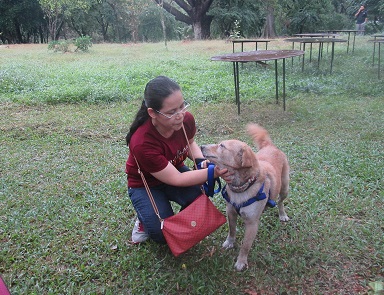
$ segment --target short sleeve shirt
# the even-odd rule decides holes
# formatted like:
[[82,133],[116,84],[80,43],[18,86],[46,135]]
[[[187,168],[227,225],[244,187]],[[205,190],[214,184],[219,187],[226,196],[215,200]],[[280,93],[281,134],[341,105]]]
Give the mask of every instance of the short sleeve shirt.
[[367,18],[367,12],[364,8],[364,10],[360,12],[357,16],[356,21],[357,24],[361,24],[364,23],[366,18]]
[[[170,163],[178,169],[183,166],[188,154],[188,144],[182,128],[174,132],[170,138],[164,138],[153,125],[150,117],[144,124],[139,127],[131,137],[129,146],[130,150],[128,159],[126,163],[126,171],[128,179],[128,186],[135,188],[144,186],[140,175],[138,172],[138,168],[133,156],[134,154],[149,186],[154,186],[163,184],[150,174],[163,170]],[[188,139],[193,138],[196,132],[195,120],[191,113],[186,112],[184,118],[184,125]]]

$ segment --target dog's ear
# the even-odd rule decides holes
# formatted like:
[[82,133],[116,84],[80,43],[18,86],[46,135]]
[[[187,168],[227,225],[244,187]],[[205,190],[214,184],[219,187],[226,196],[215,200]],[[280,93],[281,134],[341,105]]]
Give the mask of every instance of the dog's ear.
[[245,147],[242,147],[241,163],[241,167],[244,168],[248,168],[253,166],[254,158],[255,157],[253,151],[248,146],[244,146]]

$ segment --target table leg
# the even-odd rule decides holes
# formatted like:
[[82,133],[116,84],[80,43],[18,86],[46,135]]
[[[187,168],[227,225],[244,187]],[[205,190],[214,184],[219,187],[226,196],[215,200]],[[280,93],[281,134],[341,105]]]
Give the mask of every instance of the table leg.
[[330,73],[332,73],[333,62],[334,56],[334,50],[335,42],[332,42],[332,47],[331,58],[331,62]]
[[[304,53],[302,60],[302,71],[304,71],[304,67],[305,53]],[[305,52],[305,43],[303,43],[303,51]]]
[[350,32],[348,32],[347,46],[347,54],[349,51],[350,37]]
[[354,53],[355,42],[356,32],[354,32],[353,43],[352,53],[353,51]]
[[285,58],[283,58],[283,109],[285,112],[286,108],[286,100],[285,102],[286,98],[285,83]]
[[311,63],[312,55],[312,51],[313,43],[310,43],[310,61]]
[[372,66],[374,66],[375,52],[375,47],[376,43],[374,39],[373,44],[374,42],[373,53],[373,59]]
[[380,58],[381,52],[380,54],[381,48],[381,44],[379,41],[378,56],[378,77],[380,80]]
[[321,50],[322,52],[321,45],[321,41],[319,44],[318,59],[318,68],[319,68],[321,56]]
[[277,59],[275,61],[275,83],[276,95],[275,93],[276,99],[276,104],[278,104],[278,74]]
[[239,88],[239,71],[238,62],[233,62],[234,79],[235,89],[235,99],[238,109],[238,114],[240,114],[240,105]]

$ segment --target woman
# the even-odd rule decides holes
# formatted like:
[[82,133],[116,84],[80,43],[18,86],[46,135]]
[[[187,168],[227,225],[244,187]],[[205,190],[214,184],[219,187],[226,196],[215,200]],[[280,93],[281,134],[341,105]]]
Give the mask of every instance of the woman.
[[[187,110],[189,104],[185,102],[179,85],[168,77],[160,76],[148,82],[144,92],[144,100],[134,120],[126,137],[126,142],[130,149],[130,153],[126,165],[126,172],[128,176],[128,193],[138,217],[132,232],[132,243],[139,243],[145,241],[148,237],[158,243],[166,243],[160,227],[160,221],[155,213],[139,173],[135,158],[139,164],[152,193],[160,213],[161,219],[174,215],[170,201],[178,203],[183,209],[195,200],[201,193],[200,185],[207,181],[207,169],[191,170],[183,163],[185,159],[193,154],[197,162],[205,161],[201,151],[194,139],[196,128],[194,118]],[[225,179],[229,176],[227,169],[219,169],[215,167],[214,177],[221,177]],[[190,151],[187,143],[182,127],[183,123],[190,145]]]

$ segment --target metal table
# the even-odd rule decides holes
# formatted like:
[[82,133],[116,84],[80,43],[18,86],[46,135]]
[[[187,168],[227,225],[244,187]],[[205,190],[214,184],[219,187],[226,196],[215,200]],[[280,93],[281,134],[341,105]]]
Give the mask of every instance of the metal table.
[[241,45],[241,52],[245,51],[244,50],[244,43],[255,43],[255,50],[258,50],[258,43],[265,43],[265,48],[267,51],[268,47],[268,43],[274,40],[266,39],[233,39],[235,40],[231,40],[233,49],[233,52],[235,52],[235,45],[236,43],[240,43]]
[[[371,40],[369,40],[370,42],[375,41],[378,39],[384,39],[384,34],[376,34],[371,36],[375,39]],[[374,42],[373,55],[373,61],[372,65],[374,66],[375,53],[376,47],[376,43],[378,42]],[[379,44],[380,46],[380,43]]]
[[326,32],[339,33],[348,33],[347,46],[347,53],[349,52],[350,38],[351,33],[353,33],[353,41],[352,54],[354,51],[355,45],[355,41],[356,33],[358,32],[362,32],[359,30],[329,30]]
[[376,43],[379,45],[378,50],[378,77],[380,80],[380,61],[381,51],[380,53],[381,49],[381,44],[384,44],[384,39],[379,39],[375,38],[374,40],[369,40],[369,42],[373,42],[374,44],[374,56],[375,54],[375,47]]
[[236,103],[238,107],[238,114],[240,114],[240,104],[239,81],[239,62],[257,62],[273,60],[275,61],[275,74],[276,96],[276,103],[278,103],[278,79],[277,60],[283,60],[283,107],[284,111],[286,110],[285,97],[285,59],[297,56],[300,56],[304,54],[304,51],[298,50],[256,50],[258,51],[242,52],[238,52],[234,53],[215,56],[211,58],[212,61],[216,61],[233,62],[233,68],[235,91]]
[[338,34],[326,32],[321,33],[321,32],[319,33],[308,33],[294,34],[294,36],[299,37],[335,37],[339,36]]
[[[314,43],[318,43],[319,45],[318,60],[318,67],[319,67],[322,54],[323,44],[326,43],[332,43],[331,57],[330,72],[332,74],[334,55],[334,47],[335,43],[347,42],[347,41],[343,39],[331,38],[289,38],[283,40],[287,42],[292,42],[293,46],[292,47],[294,50],[294,43],[300,43],[300,50],[301,48],[301,44],[303,44],[303,50],[305,53],[305,46],[307,43],[311,44],[310,51],[310,62],[312,58],[312,44]],[[304,57],[303,55],[302,64],[302,72],[304,69]]]

